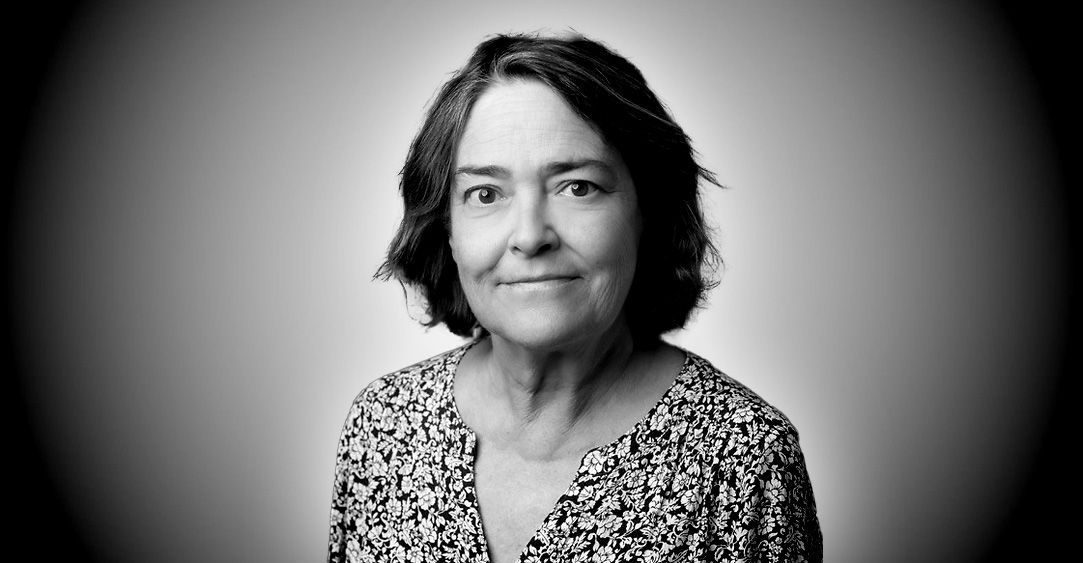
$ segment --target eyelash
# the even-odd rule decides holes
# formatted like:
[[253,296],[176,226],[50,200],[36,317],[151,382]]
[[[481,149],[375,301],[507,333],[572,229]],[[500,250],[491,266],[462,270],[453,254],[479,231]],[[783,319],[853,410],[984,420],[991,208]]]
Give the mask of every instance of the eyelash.
[[588,189],[587,193],[581,196],[577,196],[573,195],[573,197],[587,197],[601,190],[601,188],[596,184],[592,182],[584,180],[573,180],[568,182],[562,187],[558,193],[562,193],[569,190],[573,186],[580,185],[584,186]]
[[494,201],[487,203],[478,201],[477,203],[481,205],[489,205],[495,202],[496,197],[497,198],[501,197],[498,190],[490,186],[479,186],[466,190],[463,196],[464,202],[470,203],[475,194],[479,194],[482,192],[491,192],[494,197]]
[[[490,186],[479,186],[468,189],[464,193],[463,198],[464,202],[471,203],[472,201],[476,204],[483,206],[487,206],[496,202],[496,199],[503,198],[498,189]],[[592,182],[584,180],[572,180],[567,182],[559,189],[557,193],[561,193],[570,192],[570,188],[574,186],[584,186],[588,191],[584,194],[579,196],[569,193],[570,197],[580,198],[584,198],[602,190],[599,186]],[[494,197],[493,201],[485,202],[474,198],[480,198],[483,192],[490,192]]]

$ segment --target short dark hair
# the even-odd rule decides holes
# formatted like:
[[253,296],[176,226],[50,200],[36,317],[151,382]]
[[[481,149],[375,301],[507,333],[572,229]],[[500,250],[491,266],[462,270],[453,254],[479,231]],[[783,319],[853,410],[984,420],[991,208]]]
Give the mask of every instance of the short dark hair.
[[451,332],[468,338],[480,328],[467,302],[449,246],[449,196],[458,144],[473,106],[482,93],[500,80],[521,79],[537,80],[555,90],[581,118],[596,127],[605,141],[619,152],[628,167],[637,192],[642,228],[635,275],[623,310],[634,338],[640,341],[657,339],[663,332],[682,327],[713,284],[707,268],[720,262],[702,215],[699,198],[699,180],[718,185],[712,173],[697,164],[690,141],[632,63],[600,43],[577,34],[562,37],[517,34],[493,36],[479,44],[467,63],[439,90],[410,148],[401,175],[400,187],[405,213],[376,277],[386,279],[393,277],[420,290],[427,302],[426,327],[444,323]]

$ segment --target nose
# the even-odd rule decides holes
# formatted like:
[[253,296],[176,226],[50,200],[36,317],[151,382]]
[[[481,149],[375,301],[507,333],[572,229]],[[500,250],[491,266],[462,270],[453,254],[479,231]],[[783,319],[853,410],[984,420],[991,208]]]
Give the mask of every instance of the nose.
[[537,255],[555,249],[559,244],[559,240],[551,222],[550,212],[543,195],[539,197],[524,197],[518,198],[516,211],[513,215],[514,223],[509,241],[509,248],[513,253],[528,257]]

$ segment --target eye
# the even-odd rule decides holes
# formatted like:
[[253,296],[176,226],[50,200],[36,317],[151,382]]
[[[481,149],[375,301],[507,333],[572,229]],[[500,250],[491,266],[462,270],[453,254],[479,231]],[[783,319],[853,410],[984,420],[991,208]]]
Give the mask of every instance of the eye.
[[490,205],[496,202],[499,197],[499,193],[493,188],[484,186],[469,189],[465,195],[465,199],[469,204],[483,206]]
[[588,196],[599,190],[598,186],[591,182],[580,180],[569,181],[562,189],[561,192],[571,196],[579,198]]

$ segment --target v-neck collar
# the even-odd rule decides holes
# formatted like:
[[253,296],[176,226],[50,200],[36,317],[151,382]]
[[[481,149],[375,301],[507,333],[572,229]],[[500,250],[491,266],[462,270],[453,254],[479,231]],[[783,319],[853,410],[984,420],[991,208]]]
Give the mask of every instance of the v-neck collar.
[[[618,454],[631,451],[633,442],[641,448],[648,446],[652,429],[657,429],[659,417],[667,420],[672,418],[677,396],[689,385],[695,355],[679,347],[675,347],[686,356],[673,381],[654,405],[627,431],[608,443],[589,449],[582,457],[572,480],[542,521],[541,525],[532,535],[516,560],[522,562],[530,546],[552,531],[553,522],[568,503],[578,499],[586,485],[597,483],[596,476],[607,473],[620,464],[624,456]],[[460,463],[456,464],[462,473],[465,494],[469,505],[470,525],[469,534],[482,555],[481,563],[491,563],[488,540],[485,535],[477,496],[475,467],[477,448],[477,437],[475,432],[467,426],[454,400],[454,378],[460,364],[467,351],[481,340],[473,340],[446,357],[439,392],[452,426],[458,435]]]

